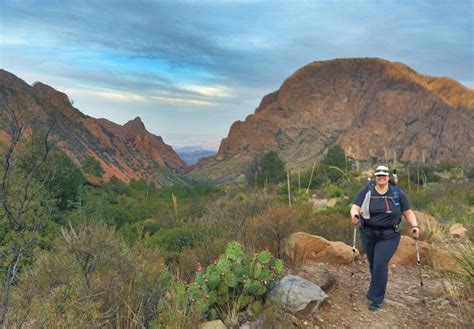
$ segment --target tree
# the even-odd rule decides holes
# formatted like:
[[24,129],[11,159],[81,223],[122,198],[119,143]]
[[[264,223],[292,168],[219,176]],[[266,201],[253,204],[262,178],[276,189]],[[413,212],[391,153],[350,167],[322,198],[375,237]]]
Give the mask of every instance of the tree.
[[272,151],[266,153],[263,157],[260,162],[260,169],[257,175],[257,180],[259,185],[263,185],[265,181],[272,183],[277,184],[281,182],[285,179],[286,175],[285,168],[285,163],[281,160],[276,152]]
[[43,170],[51,150],[50,138],[57,123],[57,116],[48,114],[45,118],[31,118],[33,111],[26,111],[27,106],[11,100],[7,96],[1,104],[10,138],[5,147],[1,149],[2,155],[0,163],[0,274],[2,293],[1,302],[3,306],[3,312],[0,316],[0,323],[4,323],[4,316],[8,308],[10,289],[25,261],[32,258],[33,251],[38,241],[38,236],[42,226],[47,218],[51,216],[53,205],[45,196],[48,184],[54,174]]
[[[342,172],[348,173],[351,170],[352,166],[351,162],[347,161],[345,153],[343,149],[340,145],[336,144],[330,148],[329,148],[328,152],[324,158],[323,158],[322,162],[324,166],[328,177],[330,181],[335,182],[339,181],[343,176]],[[329,168],[331,167],[337,167],[335,168]]]
[[85,178],[77,165],[73,162],[71,158],[62,151],[58,149],[53,148],[48,156],[46,163],[41,169],[38,174],[39,179],[44,179],[47,175],[51,174],[47,188],[49,197],[54,199],[60,211],[64,211],[70,209],[78,199],[80,189],[85,185]]

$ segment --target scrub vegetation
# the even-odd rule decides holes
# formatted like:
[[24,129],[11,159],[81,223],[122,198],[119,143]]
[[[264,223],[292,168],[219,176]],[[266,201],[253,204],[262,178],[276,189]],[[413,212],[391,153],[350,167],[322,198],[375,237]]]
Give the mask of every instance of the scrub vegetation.
[[[208,319],[220,318],[230,325],[234,325],[239,312],[246,312],[248,317],[257,316],[264,308],[265,297],[271,285],[284,271],[284,264],[291,266],[284,253],[285,239],[293,232],[303,231],[351,244],[352,232],[348,213],[354,195],[368,179],[355,169],[361,165],[346,156],[339,145],[331,148],[325,157],[308,169],[287,171],[287,165],[273,152],[266,154],[249,169],[246,183],[221,185],[203,184],[178,184],[157,188],[142,181],[132,181],[126,184],[113,177],[108,182],[90,180],[87,176],[101,176],[101,169],[93,158],[86,159],[85,173],[65,154],[48,143],[48,130],[38,128],[31,137],[35,141],[30,148],[20,147],[14,142],[2,150],[1,170],[0,275],[3,308],[2,321],[6,327],[36,326],[68,327],[72,325],[83,327],[187,327]],[[460,271],[445,274],[456,288],[456,299],[464,299],[472,295],[474,221],[472,221],[474,202],[472,173],[465,173],[461,165],[451,164],[435,167],[422,164],[405,163],[399,167],[400,186],[408,192],[413,209],[435,216],[440,227],[423,230],[424,238],[453,248],[452,257],[462,266]],[[468,230],[468,238],[449,243],[449,225],[461,222]],[[331,201],[315,207],[322,198]],[[25,138],[20,130],[18,138]]]

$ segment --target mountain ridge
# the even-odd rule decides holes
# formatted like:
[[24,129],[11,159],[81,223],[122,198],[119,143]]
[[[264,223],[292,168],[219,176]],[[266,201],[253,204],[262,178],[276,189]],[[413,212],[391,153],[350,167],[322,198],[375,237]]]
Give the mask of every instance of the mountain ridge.
[[[25,108],[28,116],[32,119],[30,123],[41,118],[45,120],[52,115],[58,117],[58,125],[56,133],[56,144],[80,166],[87,157],[94,157],[105,171],[103,178],[107,180],[114,176],[125,182],[143,179],[158,186],[182,180],[181,175],[186,171],[187,166],[170,145],[165,144],[162,138],[147,131],[139,116],[122,125],[117,124],[107,119],[102,118],[98,119],[86,115],[74,107],[67,95],[41,82],[36,82],[31,86],[11,73],[0,69],[0,99],[5,108],[0,114],[4,122],[7,122],[6,109],[10,106],[17,106]],[[3,138],[8,135],[5,127],[0,126]]]
[[202,159],[191,171],[190,175],[199,178],[222,180],[242,174],[237,169],[251,162],[261,153],[272,150],[277,152],[292,167],[308,165],[323,154],[336,143],[341,145],[349,156],[362,161],[373,162],[384,162],[395,157],[399,161],[426,161],[430,163],[438,163],[446,161],[464,161],[467,166],[474,161],[474,149],[470,146],[474,138],[470,128],[474,123],[474,91],[451,79],[430,77],[418,73],[403,63],[374,58],[357,58],[313,62],[297,70],[284,81],[279,89],[264,96],[258,108],[243,121],[237,121],[232,124],[227,137],[223,139],[218,152],[215,156]]

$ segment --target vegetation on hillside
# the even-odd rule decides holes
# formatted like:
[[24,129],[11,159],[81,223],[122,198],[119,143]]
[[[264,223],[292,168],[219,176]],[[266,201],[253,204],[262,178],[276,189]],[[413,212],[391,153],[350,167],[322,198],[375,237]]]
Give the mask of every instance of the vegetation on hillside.
[[[82,164],[82,170],[63,153],[53,148],[47,151],[39,149],[15,149],[15,167],[8,167],[8,158],[2,157],[2,219],[0,227],[2,296],[9,296],[4,325],[19,326],[35,321],[38,325],[132,327],[178,325],[219,317],[230,323],[235,320],[235,312],[245,309],[250,317],[256,315],[261,308],[269,283],[281,272],[280,258],[288,262],[283,251],[285,239],[293,232],[304,231],[351,244],[352,229],[347,216],[353,197],[367,180],[353,170],[353,161],[345,155],[340,145],[331,148],[325,157],[308,170],[286,171],[286,165],[275,152],[263,154],[248,179],[248,186],[218,186],[207,184],[186,185],[179,184],[158,188],[143,181],[132,181],[126,184],[113,177],[107,182],[91,185],[82,174],[100,175],[99,168],[92,158]],[[399,168],[400,187],[409,193],[412,208],[434,216],[444,228],[455,222],[462,223],[468,230],[470,243],[474,238],[473,208],[474,204],[474,183],[462,167],[454,164],[442,167],[433,167],[420,164],[407,164]],[[456,253],[465,270],[472,269],[472,244],[466,253]],[[461,287],[472,293],[472,283],[465,271],[450,276],[459,280]],[[247,266],[257,260],[263,264],[265,277],[256,277],[256,273],[247,273]],[[337,199],[334,206],[313,207],[315,199]],[[242,278],[244,273],[254,281],[252,286]],[[25,182],[29,182],[25,199],[12,197],[25,195]],[[11,217],[17,209],[21,210],[19,217]]]

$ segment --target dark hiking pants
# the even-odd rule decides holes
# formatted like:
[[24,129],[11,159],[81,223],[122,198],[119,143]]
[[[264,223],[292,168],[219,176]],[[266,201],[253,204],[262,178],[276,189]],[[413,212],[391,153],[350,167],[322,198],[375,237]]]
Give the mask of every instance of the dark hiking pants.
[[384,299],[388,277],[388,265],[390,260],[396,251],[400,241],[400,233],[395,232],[393,228],[383,229],[378,229],[365,226],[365,227],[361,229],[361,236],[362,244],[368,258],[371,276],[371,280],[368,292],[366,296],[371,301],[382,304]]

